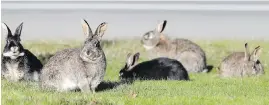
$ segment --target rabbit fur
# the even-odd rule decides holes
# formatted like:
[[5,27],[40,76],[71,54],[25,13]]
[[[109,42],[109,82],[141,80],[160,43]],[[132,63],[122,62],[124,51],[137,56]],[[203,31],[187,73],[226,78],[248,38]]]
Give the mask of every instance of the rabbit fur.
[[245,51],[243,52],[235,52],[231,54],[224,58],[219,67],[219,72],[221,77],[242,77],[247,76],[260,75],[264,74],[264,69],[262,64],[259,59],[258,59],[261,53],[261,47],[259,46],[258,45],[250,55],[247,42],[246,44],[245,42]]
[[50,89],[60,91],[66,91],[79,90],[83,92],[92,92],[94,93],[96,88],[104,78],[106,67],[106,58],[100,44],[101,39],[106,29],[107,23],[105,22],[101,23],[96,30],[94,34],[86,20],[82,20],[82,26],[84,34],[87,36],[83,45],[81,48],[75,48],[65,49],[61,51],[55,53],[44,66],[41,75],[41,80],[40,87],[46,89]]

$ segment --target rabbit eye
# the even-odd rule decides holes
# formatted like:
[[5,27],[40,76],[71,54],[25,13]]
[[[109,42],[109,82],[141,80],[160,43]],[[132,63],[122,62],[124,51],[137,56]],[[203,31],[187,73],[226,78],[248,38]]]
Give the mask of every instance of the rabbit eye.
[[10,43],[10,40],[7,40],[7,43]]
[[100,42],[98,42],[94,45],[97,47],[100,47]]
[[258,60],[254,63],[256,64],[260,64],[260,61]]
[[148,35],[144,35],[144,37],[147,41],[149,39],[149,35],[147,34]]
[[124,75],[123,74],[122,71],[119,75],[120,76]]

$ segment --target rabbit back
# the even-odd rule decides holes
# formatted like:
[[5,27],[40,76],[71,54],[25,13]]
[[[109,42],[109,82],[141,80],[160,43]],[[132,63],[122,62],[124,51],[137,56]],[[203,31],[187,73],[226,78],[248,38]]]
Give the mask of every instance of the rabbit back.
[[132,71],[136,74],[137,77],[144,79],[153,79],[157,80],[161,79],[178,80],[189,80],[189,77],[187,72],[181,63],[176,60],[171,59],[162,57],[163,58],[157,58],[149,61],[143,62],[135,66]]
[[[57,89],[61,87],[60,82],[63,81],[63,76],[68,78],[72,77],[69,75],[71,74],[75,74],[74,73],[70,73],[73,71],[66,72],[64,67],[66,67],[67,63],[65,59],[67,59],[71,57],[67,55],[70,55],[72,51],[72,49],[64,49],[64,50],[56,52],[48,61],[44,66],[41,72],[40,81],[41,79],[41,86],[42,88]],[[66,73],[65,74],[65,75],[62,74]],[[70,74],[68,74],[69,72]]]
[[40,74],[43,67],[43,65],[39,59],[32,53],[29,50],[25,49],[25,53],[26,57],[24,61],[25,61],[25,65],[29,66],[25,68],[29,68],[29,71],[25,71],[28,72],[24,74],[26,74],[25,77],[26,80],[37,81],[39,81],[40,77]]
[[26,48],[25,51],[27,61],[27,65],[31,66],[30,67],[30,72],[34,72],[35,71],[39,73],[40,73],[41,69],[42,69],[43,65],[39,59],[32,53],[28,50]]
[[178,59],[184,66],[187,70],[189,72],[206,72],[208,71],[206,67],[206,57],[205,53],[200,46],[195,43],[192,42],[192,41],[185,39],[175,39],[177,40],[174,43],[174,45],[178,46],[176,48],[176,55],[175,59]]
[[242,62],[246,62],[244,60],[244,52],[237,52],[230,54],[230,55],[223,59],[223,61],[221,63],[219,72],[222,77],[238,76],[236,77],[238,77],[242,75],[244,69],[243,65],[244,67],[244,63]]
[[206,57],[205,53],[201,48],[200,46],[196,44],[189,40],[185,39],[175,39],[175,40],[163,42],[157,45],[154,49],[150,51],[150,58],[162,57],[166,57],[174,59],[176,59],[182,63],[188,72],[207,72],[206,63]]

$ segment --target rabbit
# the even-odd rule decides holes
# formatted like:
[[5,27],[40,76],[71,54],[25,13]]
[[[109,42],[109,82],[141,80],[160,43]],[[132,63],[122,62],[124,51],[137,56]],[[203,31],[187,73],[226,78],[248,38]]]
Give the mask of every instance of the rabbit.
[[176,39],[172,40],[170,39],[162,33],[164,30],[167,23],[166,19],[164,21],[159,24],[158,24],[157,28],[151,31],[146,32],[141,39],[141,43],[142,43],[144,48],[149,52],[149,58],[166,57],[174,59],[176,59],[180,62],[181,62],[188,72],[193,73],[204,72],[208,72],[211,67],[207,67],[206,61],[206,57],[205,53],[200,46],[191,41],[187,39]]
[[119,75],[119,76],[122,81],[129,80],[133,80],[137,79],[144,80],[189,80],[189,76],[187,71],[186,70],[180,62],[174,59],[167,58],[163,57],[157,58],[147,61],[137,64],[137,62],[139,58],[140,53],[138,51],[137,53],[133,55],[130,52],[127,56],[127,60],[125,66],[120,70]]
[[39,77],[40,71],[43,66],[36,56],[28,50],[26,48],[25,50],[23,46],[20,42],[21,40],[20,38],[23,25],[23,23],[20,24],[17,28],[14,34],[12,34],[12,33],[8,26],[4,23],[2,23],[2,28],[7,31],[6,43],[3,50],[2,55],[2,63],[1,71],[2,77],[6,79],[11,82],[17,82],[22,80],[27,81],[39,81]]
[[259,59],[258,59],[261,53],[261,48],[260,46],[256,47],[252,53],[250,54],[248,49],[248,45],[249,44],[245,43],[245,52],[235,52],[229,55],[225,58],[224,58],[219,67],[219,72],[221,77],[243,77],[248,76],[259,75],[264,74],[264,69],[262,64]]
[[101,23],[96,29],[95,33],[93,33],[87,21],[82,18],[82,26],[84,34],[87,36],[81,48],[71,48],[56,52],[48,61],[44,66],[42,70],[40,79],[41,79],[40,85],[42,89],[46,89],[59,91],[59,92],[79,90],[82,92],[90,92],[95,93],[95,90],[98,85],[103,79],[105,74],[106,66],[106,57],[104,53],[100,44],[101,39],[105,31],[107,26],[106,22]]

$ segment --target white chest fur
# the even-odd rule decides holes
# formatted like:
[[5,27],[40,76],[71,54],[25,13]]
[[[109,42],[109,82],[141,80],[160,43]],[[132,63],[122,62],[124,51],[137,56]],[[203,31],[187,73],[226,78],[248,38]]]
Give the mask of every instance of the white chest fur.
[[11,63],[6,63],[5,65],[7,69],[7,73],[5,75],[6,78],[13,81],[17,81],[23,77],[23,70],[22,72],[19,68],[19,63],[15,63],[9,64]]

